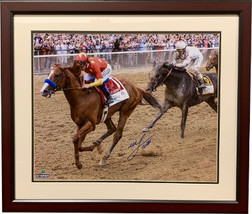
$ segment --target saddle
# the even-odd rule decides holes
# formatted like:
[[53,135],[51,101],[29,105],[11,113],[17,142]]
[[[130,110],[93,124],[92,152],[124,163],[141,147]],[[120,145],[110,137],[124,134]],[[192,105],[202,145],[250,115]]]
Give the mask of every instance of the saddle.
[[202,95],[213,94],[214,92],[214,87],[212,82],[210,78],[206,75],[202,74],[203,75],[203,79],[206,87],[204,88],[199,88],[199,84],[200,86],[201,84],[198,79],[195,73],[188,71],[185,72],[190,76],[194,83],[198,93],[198,95]]
[[[104,82],[114,101],[114,102],[109,105],[109,107],[110,107],[124,100],[129,98],[129,97],[128,93],[120,81],[114,77],[111,77],[108,81]],[[97,87],[97,88],[100,93],[103,105],[104,105],[106,98],[103,92],[100,88]]]
[[109,104],[109,106],[105,106],[105,102],[106,98],[103,92],[100,88],[96,87],[96,88],[100,94],[101,95],[102,103],[104,107],[101,121],[105,122],[108,112],[108,107],[110,107],[129,98],[128,92],[120,81],[114,77],[110,77],[110,78],[108,81],[104,82],[114,101],[113,103]]

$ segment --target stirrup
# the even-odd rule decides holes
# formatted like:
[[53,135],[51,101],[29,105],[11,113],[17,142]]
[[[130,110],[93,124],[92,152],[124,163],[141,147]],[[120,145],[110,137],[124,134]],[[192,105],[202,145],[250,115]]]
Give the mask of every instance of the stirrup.
[[108,105],[114,102],[113,98],[111,97],[107,98],[107,100],[105,101],[105,105]]
[[204,84],[202,84],[198,86],[199,89],[204,88],[206,88],[206,85]]

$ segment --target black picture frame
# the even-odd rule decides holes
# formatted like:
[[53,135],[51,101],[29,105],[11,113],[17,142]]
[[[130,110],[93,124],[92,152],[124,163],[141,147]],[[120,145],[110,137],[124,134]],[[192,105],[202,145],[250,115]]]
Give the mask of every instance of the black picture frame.
[[[1,42],[2,50],[1,59],[2,81],[2,159],[2,192],[3,212],[34,212],[38,211],[43,212],[156,212],[179,213],[248,213],[248,184],[249,162],[249,130],[250,108],[250,61],[251,39],[251,2],[229,1],[214,2],[208,1],[180,1],[176,2],[164,1],[132,1],[128,2],[122,1],[104,1],[100,2],[1,2],[1,24],[2,38]],[[180,202],[174,203],[128,201],[128,202],[102,202],[96,201],[88,202],[34,202],[30,201],[26,202],[16,202],[15,197],[14,172],[15,168],[14,161],[14,142],[15,138],[14,131],[15,118],[14,113],[14,74],[13,55],[14,47],[13,34],[14,28],[13,23],[13,19],[16,14],[84,14],[177,14],[236,14],[240,16],[239,30],[239,73],[238,128],[238,143],[239,147],[238,154],[238,177],[237,186],[239,191],[237,195],[237,201],[234,203],[212,203],[202,202],[184,203]]]

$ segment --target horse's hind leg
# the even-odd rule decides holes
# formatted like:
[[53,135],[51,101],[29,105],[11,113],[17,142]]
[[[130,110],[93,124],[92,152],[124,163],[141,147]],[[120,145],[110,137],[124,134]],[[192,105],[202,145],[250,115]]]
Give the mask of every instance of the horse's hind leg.
[[181,109],[182,113],[181,126],[181,138],[184,138],[184,132],[186,124],[187,117],[188,113],[188,105],[185,103],[184,103]]
[[217,98],[215,97],[211,97],[204,102],[207,102],[212,109],[216,112],[217,112]]
[[106,161],[109,157],[110,156],[112,151],[118,142],[122,137],[122,133],[127,120],[129,116],[133,111],[133,110],[127,114],[124,114],[120,112],[120,116],[117,128],[116,127],[116,131],[113,138],[113,142],[111,146],[108,151],[107,151],[105,155],[101,160],[99,164],[102,165],[106,165]]
[[102,141],[111,135],[116,131],[116,128],[111,118],[110,118],[106,120],[105,120],[104,124],[105,123],[107,127],[107,132],[100,137],[99,139],[94,142],[94,143],[97,147],[98,153],[101,154],[102,152],[101,145],[100,145]]
[[154,120],[146,127],[141,131],[145,132],[149,131],[149,129],[153,127],[156,122],[162,117],[165,112],[169,109],[170,105],[168,100],[165,100],[162,106],[162,112],[159,111]]

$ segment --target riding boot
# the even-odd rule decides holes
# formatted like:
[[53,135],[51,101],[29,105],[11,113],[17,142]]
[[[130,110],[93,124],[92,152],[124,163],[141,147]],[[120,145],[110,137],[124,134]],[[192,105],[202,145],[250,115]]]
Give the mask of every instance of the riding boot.
[[199,88],[205,88],[206,87],[203,77],[198,79],[200,83],[201,84],[197,87]]
[[104,83],[100,86],[99,87],[103,92],[106,98],[105,106],[106,105],[108,105],[114,102],[114,101],[107,88],[105,84]]

